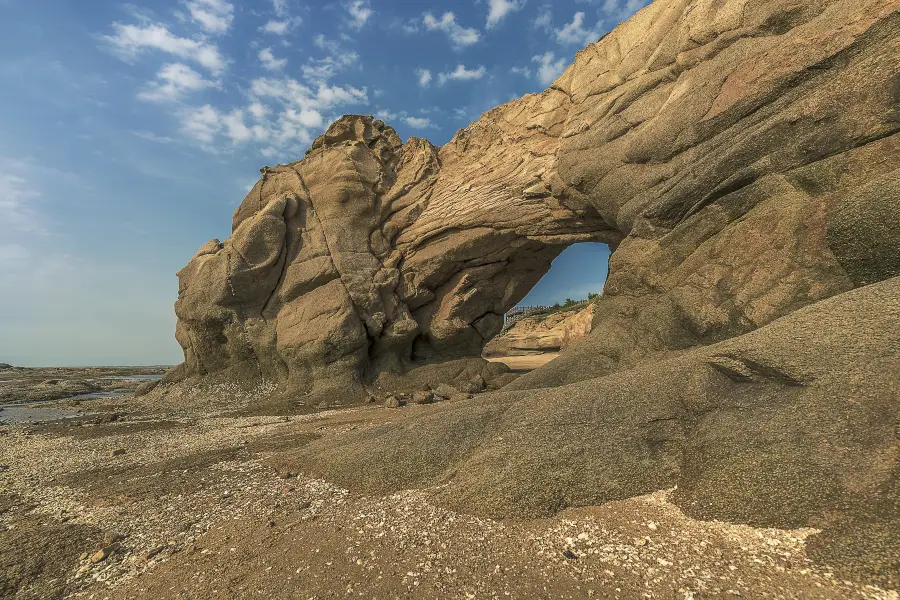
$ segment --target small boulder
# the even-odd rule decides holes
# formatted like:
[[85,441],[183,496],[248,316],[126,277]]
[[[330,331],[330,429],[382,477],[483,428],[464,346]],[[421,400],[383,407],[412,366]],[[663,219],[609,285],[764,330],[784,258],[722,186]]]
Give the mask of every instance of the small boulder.
[[416,404],[429,404],[434,402],[435,396],[432,391],[428,390],[429,391],[421,391],[413,393],[412,397],[412,401]]
[[402,406],[402,403],[399,397],[392,395],[385,400],[384,406],[388,408],[398,408]]
[[108,558],[112,554],[113,550],[113,546],[107,546],[95,552],[90,558],[90,562],[94,564],[100,563]]
[[479,375],[476,375],[458,386],[461,391],[468,393],[478,393],[484,391],[486,388],[486,384],[483,378]]
[[121,416],[119,413],[109,413],[96,418],[94,422],[97,424],[106,424],[118,421]]
[[104,546],[109,547],[118,542],[124,537],[120,534],[112,531],[105,531],[103,537],[103,542]]
[[445,383],[441,383],[433,391],[435,397],[442,399],[451,399],[454,395],[459,394],[459,390]]
[[138,385],[134,392],[134,396],[137,397],[143,396],[147,394],[156,388],[159,384],[161,380],[151,380],[142,383]]

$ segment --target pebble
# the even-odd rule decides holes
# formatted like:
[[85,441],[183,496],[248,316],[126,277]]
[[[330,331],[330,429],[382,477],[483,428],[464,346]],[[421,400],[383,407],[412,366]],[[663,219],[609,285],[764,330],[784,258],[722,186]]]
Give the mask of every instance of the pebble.
[[102,548],[93,554],[90,558],[90,562],[95,564],[103,561],[107,558],[112,554],[113,550],[112,546],[108,546],[103,548]]
[[116,457],[114,456],[119,456],[123,455],[127,452],[125,448],[121,448],[114,450],[111,452],[111,456]]
[[103,537],[103,542],[104,546],[110,546],[121,540],[123,537],[122,535],[112,531],[105,531]]

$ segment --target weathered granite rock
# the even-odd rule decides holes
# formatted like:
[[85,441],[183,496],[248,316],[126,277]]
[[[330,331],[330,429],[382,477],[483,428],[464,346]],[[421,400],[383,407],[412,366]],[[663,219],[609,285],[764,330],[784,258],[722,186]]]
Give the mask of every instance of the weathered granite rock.
[[490,110],[440,149],[417,137],[402,144],[393,129],[370,117],[344,116],[319,137],[302,161],[268,169],[234,214],[232,237],[207,243],[180,273],[177,337],[185,352],[185,363],[167,377],[169,383],[188,377],[256,377],[277,382],[276,398],[304,395],[365,399],[367,387],[381,375],[400,375],[424,363],[466,358],[477,361],[484,344],[500,330],[503,312],[523,297],[564,247],[577,241],[604,241],[615,249],[603,298],[597,304],[592,333],[555,361],[509,384],[520,389],[563,384],[625,368],[653,355],[719,341],[751,331],[808,304],[897,274],[898,222],[898,144],[900,87],[897,7],[890,0],[787,2],[659,0],[585,50],[549,89]]
[[900,415],[897,391],[900,387],[900,276],[818,302],[747,334],[591,379],[553,388],[485,393],[475,401],[441,403],[406,419],[315,442],[298,451],[296,469],[366,494],[386,494],[413,488],[423,489],[433,500],[455,510],[497,518],[549,515],[567,507],[596,505],[661,489],[675,488],[669,497],[691,516],[771,527],[814,527],[822,531],[810,544],[810,555],[846,577],[859,577],[890,589],[900,585],[900,512],[900,474],[895,426]]
[[483,356],[488,357],[517,356],[561,351],[589,334],[591,330],[594,307],[592,303],[570,310],[564,310],[549,314],[524,317],[515,323],[507,330],[491,340],[483,349]]

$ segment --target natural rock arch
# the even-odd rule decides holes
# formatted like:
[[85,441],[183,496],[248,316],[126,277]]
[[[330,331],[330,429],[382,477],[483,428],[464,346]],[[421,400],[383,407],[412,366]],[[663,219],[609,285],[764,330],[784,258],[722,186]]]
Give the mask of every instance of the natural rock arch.
[[[479,357],[482,346],[502,328],[502,315],[526,295],[565,246],[591,240],[615,243],[622,237],[589,206],[570,207],[553,194],[546,179],[555,157],[545,135],[526,135],[525,144],[495,141],[503,135],[493,127],[459,136],[442,151],[415,137],[403,144],[392,128],[369,116],[348,115],[337,121],[316,141],[301,162],[262,169],[262,177],[233,215],[233,236],[224,242],[210,241],[180,273],[177,338],[185,350],[185,373],[205,375],[234,369],[281,382],[284,394],[352,392],[360,399],[380,372],[402,373],[419,363]],[[465,161],[466,170],[450,167]]]
[[715,342],[755,329],[808,304],[899,272],[887,249],[896,248],[896,234],[882,224],[896,212],[897,156],[897,14],[888,1],[807,3],[787,10],[778,3],[704,2],[658,1],[584,51],[547,91],[518,99],[488,112],[440,149],[416,137],[403,144],[389,126],[365,116],[344,116],[316,140],[304,160],[268,169],[235,213],[231,239],[210,241],[180,273],[177,338],[185,350],[185,363],[167,378],[251,375],[278,382],[280,396],[361,399],[382,373],[403,373],[418,364],[478,356],[482,344],[500,327],[500,315],[526,293],[565,245],[590,239],[616,246],[604,297],[597,307],[592,335],[555,362],[512,383],[512,388],[545,387],[602,375],[659,352]]

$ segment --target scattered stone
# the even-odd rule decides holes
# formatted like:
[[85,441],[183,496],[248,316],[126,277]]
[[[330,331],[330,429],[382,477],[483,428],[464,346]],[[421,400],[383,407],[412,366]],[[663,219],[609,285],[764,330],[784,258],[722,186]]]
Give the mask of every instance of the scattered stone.
[[575,553],[568,549],[567,549],[562,553],[565,558],[572,560],[577,559],[578,557]]
[[111,531],[106,531],[103,535],[103,542],[104,546],[111,546],[116,543],[122,540],[124,538],[121,534]]
[[412,396],[412,401],[416,404],[429,404],[433,402],[435,397],[433,392],[429,390],[430,391],[423,391],[415,392]]
[[457,389],[445,383],[440,383],[433,391],[435,397],[443,399],[451,399],[455,395],[461,393]]
[[116,456],[120,456],[126,454],[127,450],[123,448],[119,448],[119,449],[114,450],[111,452],[111,456],[116,457]]
[[113,412],[115,413],[109,413],[96,418],[94,421],[95,424],[106,424],[118,421],[122,415],[119,413]]
[[107,559],[112,553],[114,549],[113,546],[107,546],[97,551],[90,557],[90,561],[93,565],[101,562]]
[[385,402],[384,406],[388,408],[398,408],[402,406],[402,402],[398,396],[392,395],[387,398]]
[[478,393],[484,391],[486,388],[485,380],[480,375],[476,375],[469,380],[459,385],[461,391],[468,393]]
[[145,382],[141,384],[136,388],[134,392],[134,396],[137,397],[144,396],[152,391],[160,384],[161,380],[151,380]]

